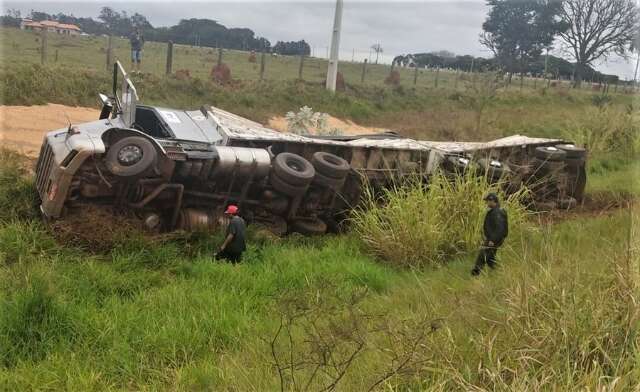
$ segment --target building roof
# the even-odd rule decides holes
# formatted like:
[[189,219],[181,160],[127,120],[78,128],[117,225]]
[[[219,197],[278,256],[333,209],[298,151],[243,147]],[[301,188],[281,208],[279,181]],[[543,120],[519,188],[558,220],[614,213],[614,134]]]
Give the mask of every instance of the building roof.
[[47,27],[51,27],[59,29],[73,30],[78,31],[82,31],[77,25],[60,23],[56,21],[49,20],[39,21],[34,21],[30,19],[23,19],[22,22],[23,26],[37,27],[40,28]]

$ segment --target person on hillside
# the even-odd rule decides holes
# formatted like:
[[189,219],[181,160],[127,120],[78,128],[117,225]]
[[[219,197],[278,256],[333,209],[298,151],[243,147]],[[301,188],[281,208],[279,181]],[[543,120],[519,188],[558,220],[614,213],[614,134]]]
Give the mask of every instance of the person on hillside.
[[136,27],[130,37],[131,53],[132,68],[133,72],[140,72],[140,68],[142,55],[142,51],[144,44],[144,38],[138,27]]
[[496,262],[496,254],[498,249],[503,243],[508,234],[508,217],[506,211],[500,207],[498,196],[494,193],[489,193],[484,199],[487,205],[488,210],[485,216],[483,227],[484,240],[483,245],[477,257],[475,265],[471,275],[478,276],[486,263],[491,269],[495,268]]
[[238,207],[234,205],[229,205],[225,211],[225,215],[229,218],[229,223],[227,227],[225,240],[224,241],[215,257],[218,259],[225,259],[234,264],[241,261],[242,254],[246,249],[245,237],[246,229],[245,221],[238,215]]

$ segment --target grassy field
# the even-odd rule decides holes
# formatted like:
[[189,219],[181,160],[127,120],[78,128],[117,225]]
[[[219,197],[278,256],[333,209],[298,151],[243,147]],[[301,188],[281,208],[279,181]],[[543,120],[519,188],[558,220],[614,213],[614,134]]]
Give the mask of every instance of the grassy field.
[[[373,385],[382,390],[633,390],[639,386],[640,311],[639,270],[637,252],[637,227],[631,224],[632,209],[617,209],[593,217],[590,213],[557,223],[542,220],[520,235],[514,234],[500,253],[500,269],[473,280],[469,275],[473,253],[464,254],[439,267],[410,270],[386,266],[367,254],[359,239],[350,235],[311,239],[294,237],[273,241],[253,234],[245,263],[235,266],[214,262],[211,255],[220,238],[207,236],[177,237],[160,241],[137,236],[116,241],[109,252],[97,253],[59,244],[32,211],[32,180],[19,171],[19,157],[3,151],[0,174],[0,390],[280,390],[319,390],[337,380],[337,390],[366,390]],[[638,175],[640,166],[622,162],[607,170],[600,161],[591,182],[600,185],[620,175]],[[325,355],[347,367],[325,362],[321,374],[313,377],[316,362]],[[357,356],[347,361],[358,346]],[[344,367],[344,377],[336,376]]]
[[[106,59],[107,37],[78,36],[72,37],[48,34],[45,60],[47,64],[74,66],[82,65],[84,68],[99,71],[106,70]],[[0,33],[3,51],[3,62],[10,65],[39,64],[41,60],[41,38],[39,34],[10,28],[1,28]],[[416,80],[415,69],[398,67],[401,85],[408,87],[412,86],[450,90],[462,89],[473,82],[474,76],[467,72],[419,70]],[[193,47],[186,45],[174,45],[173,62],[173,71],[188,70],[192,76],[204,79],[208,78],[212,67],[217,63],[218,53],[216,48]],[[366,66],[364,84],[362,80],[362,71],[363,67],[362,63],[344,61],[339,66],[347,84],[361,86],[382,86],[390,71],[390,65],[370,64]],[[248,62],[249,52],[234,50],[223,50],[223,62],[229,65],[234,79],[246,81],[257,81],[260,76],[260,53],[255,63]],[[276,56],[266,55],[264,79],[275,81],[290,81],[298,78],[300,58],[296,56]],[[159,76],[166,73],[167,43],[147,42],[144,47],[144,53],[142,71]],[[304,60],[302,77],[305,81],[317,83],[324,82],[327,68],[327,59],[309,57]],[[130,61],[130,47],[128,39],[117,37],[112,40],[114,59],[118,59],[128,66]],[[524,78],[524,89],[540,88],[547,85],[547,81],[531,78]],[[512,89],[520,89],[520,79],[513,81]],[[593,86],[585,84],[583,89],[591,90]],[[566,88],[569,83],[563,82],[561,87]],[[611,87],[611,92],[618,87]]]
[[[413,85],[413,71],[402,68],[401,84],[397,87],[386,86],[382,81],[388,73],[388,67],[370,65],[366,84],[360,84],[360,64],[342,64],[347,86],[344,92],[329,94],[323,87],[325,61],[318,59],[306,59],[304,81],[296,80],[299,59],[283,56],[269,57],[264,81],[258,81],[258,65],[247,62],[248,53],[225,50],[224,61],[230,66],[234,82],[223,87],[209,80],[209,72],[217,57],[217,50],[176,45],[174,70],[185,69],[190,71],[191,77],[164,76],[165,44],[149,42],[146,46],[146,59],[142,74],[133,76],[143,103],[180,108],[194,108],[210,104],[218,106],[260,122],[266,122],[271,116],[280,116],[306,105],[337,117],[350,119],[362,124],[391,129],[415,138],[474,140],[494,138],[517,133],[535,136],[571,136],[594,121],[594,116],[606,123],[610,118],[623,116],[632,108],[633,95],[628,91],[610,89],[605,96],[589,89],[571,90],[566,87],[546,88],[540,84],[523,89],[511,87],[499,89],[484,108],[479,125],[473,103],[481,99],[484,74],[465,75],[458,85],[441,71],[438,87],[433,84],[434,73],[424,70],[417,85]],[[72,105],[97,106],[96,93],[110,91],[110,76],[105,67],[106,37],[63,37],[52,34],[48,37],[49,48],[45,66],[40,65],[40,38],[37,34],[3,27],[0,31],[3,58],[0,67],[0,95],[3,105],[30,105],[50,102]],[[128,42],[123,39],[114,39],[115,54],[128,67]],[[604,115],[595,109],[604,105],[614,108]]]
[[[638,120],[631,95],[619,93],[602,96],[586,90],[546,89],[502,89],[491,99],[477,127],[471,86],[441,84],[435,89],[425,74],[415,88],[409,75],[403,74],[401,86],[393,89],[380,83],[389,70],[371,67],[371,85],[359,85],[359,64],[345,70],[347,89],[332,96],[322,86],[324,62],[308,59],[304,82],[291,80],[297,73],[297,59],[268,58],[266,81],[257,81],[256,68],[246,61],[246,53],[224,52],[238,81],[222,87],[207,79],[216,54],[200,48],[177,47],[175,69],[191,69],[192,78],[164,77],[164,46],[148,43],[143,74],[133,76],[144,103],[183,108],[212,104],[259,121],[306,105],[333,115],[427,139],[485,139],[517,133],[538,136],[567,137],[590,147],[588,201],[582,210],[561,215],[531,217],[525,230],[513,232],[499,255],[499,269],[473,280],[469,275],[475,253],[467,247],[436,266],[401,268],[381,262],[363,239],[354,234],[309,239],[293,236],[278,240],[253,231],[244,263],[234,266],[213,261],[211,255],[221,239],[214,235],[178,235],[153,239],[128,230],[96,243],[63,243],[61,234],[42,224],[34,207],[34,190],[28,161],[0,148],[0,390],[219,390],[242,391],[299,390],[439,390],[443,391],[574,390],[628,391],[640,389],[640,269],[638,253],[638,194]],[[41,67],[36,35],[2,28],[1,103],[24,106],[51,102],[95,107],[97,91],[109,91],[110,80],[104,68],[105,38],[50,38],[47,64]],[[117,57],[127,59],[126,41],[116,39]],[[387,246],[420,246],[420,241],[398,242]]]

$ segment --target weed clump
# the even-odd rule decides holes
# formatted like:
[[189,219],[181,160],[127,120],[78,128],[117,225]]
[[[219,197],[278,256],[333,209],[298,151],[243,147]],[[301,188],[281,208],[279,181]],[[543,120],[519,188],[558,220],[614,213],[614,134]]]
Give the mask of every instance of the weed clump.
[[0,148],[0,223],[20,219],[30,219],[37,216],[37,211],[35,207],[37,200],[37,196],[34,184],[31,178],[29,178],[29,169],[30,162],[26,157],[22,155],[4,148]]
[[[376,192],[369,186],[365,192],[363,205],[355,211],[352,219],[354,230],[369,251],[389,264],[404,267],[419,267],[444,263],[453,257],[475,250],[480,244],[480,236],[485,209],[482,199],[489,191],[500,192],[500,184],[490,185],[484,177],[475,176],[471,174],[450,178],[440,173],[433,176],[427,186],[418,179],[413,179],[408,184],[395,186]],[[507,197],[500,197],[509,216],[511,236],[524,226],[526,210],[523,204],[527,191],[523,189]]]

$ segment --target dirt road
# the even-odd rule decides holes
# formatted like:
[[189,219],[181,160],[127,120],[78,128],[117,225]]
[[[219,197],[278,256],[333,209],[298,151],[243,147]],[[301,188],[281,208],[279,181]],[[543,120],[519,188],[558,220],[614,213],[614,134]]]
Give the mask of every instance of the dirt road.
[[[14,149],[29,156],[37,156],[44,135],[50,131],[68,126],[70,121],[73,124],[96,120],[99,116],[99,110],[85,107],[74,107],[56,104],[48,104],[37,106],[0,106],[0,146]],[[381,129],[362,127],[350,121],[343,121],[333,117],[328,117],[328,124],[330,128],[339,128],[345,134],[359,134],[374,133],[382,131]],[[273,117],[266,126],[282,132],[287,131],[287,123],[285,117]]]
[[0,146],[14,149],[30,156],[37,156],[44,135],[49,131],[68,126],[69,122],[78,123],[96,120],[99,116],[99,111],[93,108],[73,107],[55,104],[36,106],[0,106]]

